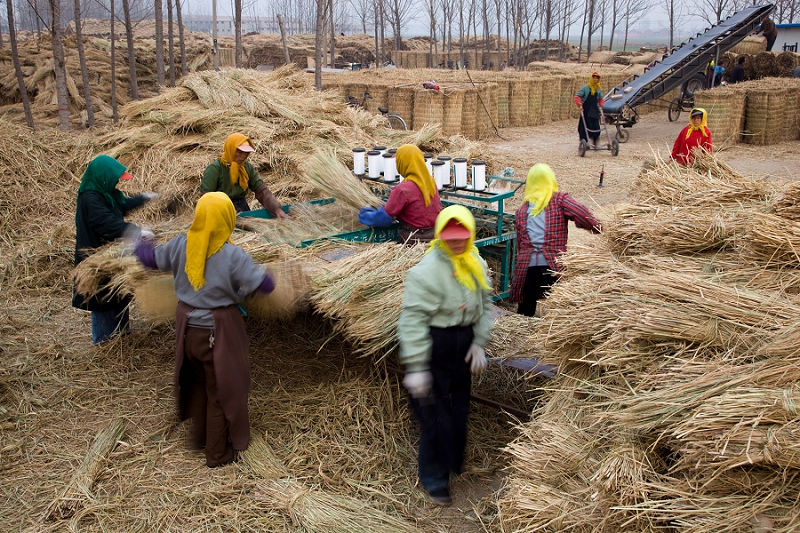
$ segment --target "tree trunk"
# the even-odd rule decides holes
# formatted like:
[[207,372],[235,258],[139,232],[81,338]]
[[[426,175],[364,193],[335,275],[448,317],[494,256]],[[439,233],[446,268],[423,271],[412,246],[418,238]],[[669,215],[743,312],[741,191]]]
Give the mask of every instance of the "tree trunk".
[[116,48],[115,25],[115,5],[114,0],[110,0],[110,28],[111,50],[111,63],[110,69],[112,121],[115,124],[118,120],[118,112],[117,95],[116,91],[117,87],[116,76]]
[[83,86],[83,94],[85,101],[85,106],[87,113],[87,119],[86,124],[88,128],[94,127],[94,116],[89,83],[89,78],[82,39],[80,4],[80,0],[74,0],[75,31],[76,39],[76,44],[78,52]]
[[595,0],[588,0],[589,4],[588,22],[587,43],[587,62],[591,54],[591,48],[594,20]]
[[330,38],[330,66],[335,69],[335,32],[334,21],[333,0],[329,0],[328,9],[329,18]]
[[32,115],[30,102],[22,71],[18,52],[15,29],[12,0],[6,0],[7,4],[7,13],[8,17],[9,39],[11,45],[12,59],[13,63],[24,112],[27,124],[30,129],[35,129]]
[[188,68],[186,54],[184,34],[184,28],[182,22],[182,15],[181,0],[175,0],[176,14],[177,18],[179,41],[179,46],[181,58],[181,75],[185,77],[188,73]]
[[155,47],[156,69],[157,76],[156,81],[158,88],[164,86],[165,82],[164,54],[163,41],[163,11],[162,0],[154,0],[155,34]]
[[285,28],[280,14],[276,15],[281,35],[281,38],[284,55],[286,65],[290,64],[291,62],[290,56],[287,43],[286,36]]
[[59,128],[64,131],[70,130],[70,123],[68,107],[68,95],[66,83],[66,71],[63,44],[61,39],[60,6],[59,0],[49,0],[51,16],[51,27],[52,49],[53,56],[57,103],[59,122]]
[[242,34],[241,29],[242,7],[242,0],[234,0],[234,7],[235,11],[234,16],[235,48],[235,68],[242,68]]
[[324,17],[326,6],[329,0],[316,0],[316,6],[315,43],[315,87],[318,91],[322,91],[321,73],[322,63],[324,59],[323,52],[323,43],[325,36]]
[[167,15],[168,23],[168,27],[167,31],[168,39],[167,41],[168,45],[169,73],[169,86],[174,88],[176,79],[175,68],[174,39],[173,10],[173,5],[172,0],[167,0],[168,17]]
[[129,90],[131,98],[138,100],[139,98],[137,77],[136,73],[135,56],[133,37],[133,30],[130,15],[129,0],[122,0],[124,14],[128,53],[129,79],[130,86]]
[[376,68],[379,68],[380,64],[379,31],[378,24],[378,20],[379,16],[377,2],[381,0],[376,0],[373,2],[374,10],[373,8],[374,18],[374,26],[375,52],[375,58]]
[[588,7],[588,0],[587,1],[587,5],[585,5],[584,14],[581,29],[578,52],[578,63],[582,62],[581,61],[581,56],[583,49],[583,42],[584,34],[586,27],[586,23]]

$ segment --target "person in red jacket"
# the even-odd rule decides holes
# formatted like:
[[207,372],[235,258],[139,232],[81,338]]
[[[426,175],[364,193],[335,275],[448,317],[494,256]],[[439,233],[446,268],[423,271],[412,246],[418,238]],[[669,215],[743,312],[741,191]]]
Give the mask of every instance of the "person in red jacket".
[[690,122],[678,135],[673,146],[671,155],[672,159],[682,165],[687,166],[690,164],[693,158],[692,150],[695,148],[700,148],[712,153],[712,138],[710,129],[707,126],[707,113],[705,109],[701,108],[693,108],[690,114]]

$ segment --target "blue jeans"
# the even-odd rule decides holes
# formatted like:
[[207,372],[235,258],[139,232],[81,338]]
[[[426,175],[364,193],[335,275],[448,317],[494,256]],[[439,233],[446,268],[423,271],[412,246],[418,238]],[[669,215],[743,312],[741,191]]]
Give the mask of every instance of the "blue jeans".
[[91,312],[92,332],[92,341],[95,345],[105,341],[120,333],[126,333],[130,331],[129,316],[127,304],[123,304],[119,307],[111,310]]

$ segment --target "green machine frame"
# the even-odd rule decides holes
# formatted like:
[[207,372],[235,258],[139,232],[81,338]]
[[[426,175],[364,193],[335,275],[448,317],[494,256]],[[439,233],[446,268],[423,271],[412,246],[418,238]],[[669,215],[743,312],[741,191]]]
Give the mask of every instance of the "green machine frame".
[[[511,272],[516,251],[516,235],[513,213],[506,213],[504,202],[513,196],[524,182],[503,176],[488,175],[487,180],[488,185],[502,182],[507,184],[503,192],[485,191],[474,191],[467,189],[457,189],[450,186],[444,187],[440,192],[443,204],[450,205],[458,203],[468,208],[475,216],[478,235],[474,244],[480,249],[483,255],[498,258],[500,265],[500,277],[494,300],[506,299],[510,294]],[[399,224],[395,224],[385,228],[365,228],[302,241],[299,246],[303,248],[321,240],[338,239],[354,242],[380,242],[397,241]],[[364,181],[382,185],[372,189],[379,196],[388,195],[392,187],[400,182],[391,183],[359,176]],[[240,217],[273,218],[265,209],[260,209],[238,213]],[[322,198],[301,203],[305,205],[322,205],[334,202],[335,198]],[[301,204],[288,204],[281,207],[285,212],[290,213],[292,206]]]

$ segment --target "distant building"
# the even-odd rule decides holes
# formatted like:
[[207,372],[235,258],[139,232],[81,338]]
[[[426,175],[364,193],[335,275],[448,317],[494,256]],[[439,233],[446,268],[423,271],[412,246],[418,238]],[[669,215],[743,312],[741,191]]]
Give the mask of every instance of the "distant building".
[[786,50],[797,52],[800,52],[800,23],[789,23],[785,24],[776,24],[778,34],[772,49],[773,52],[780,52]]

